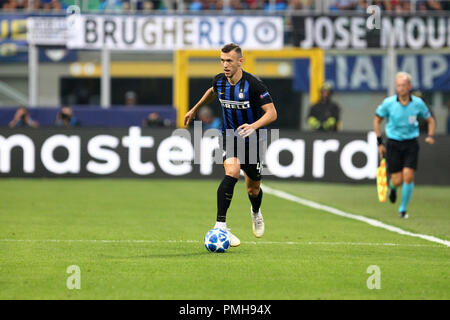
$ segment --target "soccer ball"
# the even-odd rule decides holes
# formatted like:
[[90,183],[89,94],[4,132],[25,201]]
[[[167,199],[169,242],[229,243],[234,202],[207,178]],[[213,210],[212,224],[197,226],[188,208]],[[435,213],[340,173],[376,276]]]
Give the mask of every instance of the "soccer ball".
[[230,240],[227,232],[219,228],[215,228],[209,231],[208,231],[205,237],[204,242],[205,248],[210,252],[222,253],[227,251],[229,249],[230,245]]

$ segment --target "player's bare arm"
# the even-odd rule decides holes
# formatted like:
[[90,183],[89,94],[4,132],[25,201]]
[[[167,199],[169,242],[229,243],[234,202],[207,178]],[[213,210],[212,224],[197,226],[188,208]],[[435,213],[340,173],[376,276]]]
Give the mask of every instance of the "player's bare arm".
[[431,116],[427,118],[428,128],[428,135],[425,139],[425,142],[429,144],[434,144],[435,123],[433,116]]
[[378,141],[378,151],[380,159],[383,158],[383,154],[386,154],[386,150],[385,146],[381,143],[381,130],[380,126],[383,119],[377,115],[376,115],[374,119],[373,127],[377,137]]
[[195,116],[196,113],[199,108],[203,106],[212,102],[217,95],[214,91],[213,87],[210,87],[205,93],[195,106],[186,113],[184,120],[184,125],[187,126],[192,120]]
[[246,123],[242,125],[237,129],[240,136],[244,137],[244,138],[249,136],[258,129],[267,125],[268,125],[273,122],[277,119],[277,112],[275,107],[273,103],[270,103],[266,104],[261,107],[265,113],[264,114],[259,120],[251,124]]

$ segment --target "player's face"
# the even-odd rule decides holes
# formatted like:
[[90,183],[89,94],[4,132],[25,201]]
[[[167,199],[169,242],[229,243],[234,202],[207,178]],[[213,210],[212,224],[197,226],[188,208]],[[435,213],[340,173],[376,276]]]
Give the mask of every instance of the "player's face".
[[398,95],[398,96],[403,97],[409,95],[412,87],[410,81],[405,77],[398,77],[396,80],[396,91]]
[[243,58],[238,55],[235,51],[232,51],[227,53],[221,52],[221,61],[225,75],[228,78],[232,78],[236,73],[241,66],[243,61]]

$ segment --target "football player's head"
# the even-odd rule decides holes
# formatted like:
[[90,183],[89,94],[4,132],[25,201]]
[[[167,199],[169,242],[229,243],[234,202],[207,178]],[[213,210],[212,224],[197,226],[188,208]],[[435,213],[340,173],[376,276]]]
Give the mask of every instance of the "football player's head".
[[243,61],[242,51],[238,44],[231,43],[224,46],[221,50],[221,56],[220,54],[221,61],[226,78],[232,78],[237,71],[241,68]]

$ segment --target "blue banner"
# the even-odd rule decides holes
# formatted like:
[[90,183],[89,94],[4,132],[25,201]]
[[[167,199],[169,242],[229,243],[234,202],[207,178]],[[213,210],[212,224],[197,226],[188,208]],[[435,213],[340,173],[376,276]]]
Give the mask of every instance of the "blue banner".
[[[356,56],[327,56],[325,62],[326,81],[332,83],[335,91],[386,91],[390,71],[388,65],[388,61],[386,56],[361,55]],[[412,55],[406,55],[398,56],[397,63],[397,70],[407,72],[411,74],[413,79],[413,88],[416,90],[427,91],[450,91],[450,55],[437,54],[427,55]],[[309,92],[309,60],[300,59],[295,61],[294,90],[305,92]]]
[[0,15],[0,45],[11,43],[15,43],[18,45],[27,45],[27,15],[20,15],[8,14],[6,15]]
[[[22,14],[0,14],[0,63],[26,63],[28,60],[27,23],[27,19],[32,15]],[[41,46],[39,49],[39,62],[71,62],[77,60],[77,50],[69,50],[63,47],[45,47]],[[59,17],[57,16],[49,16],[52,17]],[[46,16],[40,16],[41,18]]]
[[[77,60],[78,54],[78,50],[71,50],[59,47],[61,48],[38,48],[39,56],[39,62],[44,62],[48,63],[52,62],[54,63],[65,62],[73,62]],[[28,63],[28,54],[26,46],[23,46],[21,51],[9,51],[4,54],[0,53],[0,63]],[[16,45],[14,49],[18,49]]]
[[27,46],[27,15],[22,15],[8,14],[6,15],[0,15],[0,61],[10,61],[16,59],[15,61],[19,62],[23,61],[24,57],[26,56]]

